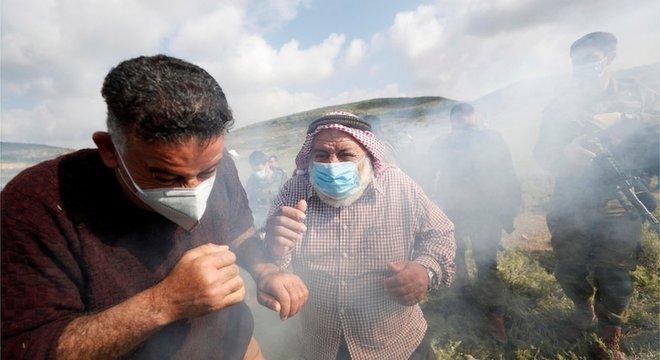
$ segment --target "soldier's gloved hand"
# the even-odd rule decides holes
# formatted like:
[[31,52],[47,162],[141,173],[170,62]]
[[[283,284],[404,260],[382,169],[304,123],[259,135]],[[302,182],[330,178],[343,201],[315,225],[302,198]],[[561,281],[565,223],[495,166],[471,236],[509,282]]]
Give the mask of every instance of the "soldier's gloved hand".
[[617,123],[622,117],[622,112],[611,112],[609,113],[601,113],[593,115],[591,123],[595,125],[601,129],[606,129]]
[[575,139],[570,143],[564,147],[563,152],[564,155],[571,165],[573,165],[577,170],[581,170],[592,160],[596,157],[596,154],[583,147],[581,144],[585,139],[586,135],[575,138]]

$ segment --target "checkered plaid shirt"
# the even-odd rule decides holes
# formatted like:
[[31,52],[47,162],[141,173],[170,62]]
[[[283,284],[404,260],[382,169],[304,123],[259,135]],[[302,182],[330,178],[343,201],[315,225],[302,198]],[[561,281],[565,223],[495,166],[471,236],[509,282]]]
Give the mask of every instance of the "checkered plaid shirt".
[[282,262],[284,267],[290,266],[305,282],[310,292],[309,299],[301,313],[306,358],[315,360],[335,359],[343,333],[353,359],[407,359],[420,343],[427,329],[427,325],[420,307],[400,305],[384,293],[384,280],[389,275],[386,263],[412,260],[432,269],[439,280],[439,285],[449,286],[454,272],[455,243],[453,236],[453,225],[441,210],[429,200],[418,185],[397,168],[390,168],[376,176],[361,198],[349,207],[335,208],[323,203],[315,194],[309,183],[307,174],[294,176],[286,183],[275,200],[271,212],[282,206],[294,206],[301,199],[307,199],[306,235]]

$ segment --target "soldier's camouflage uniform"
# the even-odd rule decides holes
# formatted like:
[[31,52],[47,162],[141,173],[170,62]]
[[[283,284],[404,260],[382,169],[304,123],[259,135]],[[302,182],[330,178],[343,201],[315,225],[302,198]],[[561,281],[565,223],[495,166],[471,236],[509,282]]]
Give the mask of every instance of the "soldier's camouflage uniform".
[[[567,92],[546,108],[534,154],[537,160],[555,175],[555,188],[551,197],[547,213],[547,224],[552,236],[551,242],[557,262],[555,274],[566,295],[576,303],[583,302],[595,295],[595,306],[599,324],[621,325],[633,291],[631,272],[636,266],[640,248],[642,217],[634,211],[627,211],[616,195],[616,177],[613,172],[593,161],[581,170],[572,167],[563,153],[563,149],[577,138],[583,136],[582,145],[589,150],[595,137],[612,153],[623,171],[647,181],[658,173],[660,146],[658,129],[660,104],[657,93],[630,80],[612,80],[608,89],[600,94],[587,98],[580,96],[578,92]],[[622,119],[606,129],[599,129],[588,123],[594,114],[622,112]]]

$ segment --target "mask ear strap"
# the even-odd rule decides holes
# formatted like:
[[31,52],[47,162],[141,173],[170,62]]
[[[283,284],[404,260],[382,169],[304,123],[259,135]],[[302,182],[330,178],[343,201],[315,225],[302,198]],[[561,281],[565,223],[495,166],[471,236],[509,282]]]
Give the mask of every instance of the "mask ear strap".
[[125,178],[123,173],[124,172],[125,172],[133,187],[136,192],[142,194],[143,192],[142,190],[133,179],[129,171],[128,170],[126,165],[121,154],[117,148],[116,150],[117,156],[121,164],[124,171],[123,172],[122,171],[118,170],[120,176],[124,182],[124,183],[128,185],[128,183]]

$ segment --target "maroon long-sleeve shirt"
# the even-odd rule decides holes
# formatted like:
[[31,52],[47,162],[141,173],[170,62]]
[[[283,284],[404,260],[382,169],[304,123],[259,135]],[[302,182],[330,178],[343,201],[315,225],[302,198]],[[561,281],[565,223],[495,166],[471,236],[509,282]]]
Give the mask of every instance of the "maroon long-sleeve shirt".
[[[190,233],[156,213],[137,208],[125,195],[112,170],[105,167],[97,150],[83,150],[37,165],[16,176],[1,193],[2,285],[2,359],[37,359],[54,358],[59,336],[70,321],[79,316],[100,311],[113,306],[156,284],[166,276],[185,251],[206,243],[226,244],[252,227],[252,216],[234,164],[228,153],[223,159],[201,224]],[[241,359],[252,334],[253,320],[249,310],[243,302],[229,308],[197,318],[180,320],[163,328],[153,335],[128,357],[139,359]]]

